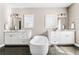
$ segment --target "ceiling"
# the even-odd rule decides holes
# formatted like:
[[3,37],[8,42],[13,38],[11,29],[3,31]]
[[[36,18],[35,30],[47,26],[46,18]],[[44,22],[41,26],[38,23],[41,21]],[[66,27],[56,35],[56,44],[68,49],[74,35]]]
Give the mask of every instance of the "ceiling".
[[27,7],[25,8],[36,7],[36,8],[43,7],[68,7],[73,3],[9,3],[6,5],[12,8],[22,8]]

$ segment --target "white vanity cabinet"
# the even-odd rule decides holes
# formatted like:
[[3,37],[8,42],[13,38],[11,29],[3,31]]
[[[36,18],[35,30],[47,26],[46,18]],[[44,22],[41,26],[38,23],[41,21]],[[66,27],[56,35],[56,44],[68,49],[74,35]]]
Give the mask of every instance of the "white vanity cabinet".
[[60,45],[69,44],[74,44],[75,40],[74,39],[74,31],[51,31],[51,33],[50,31],[48,35],[49,37],[50,44],[56,44]]
[[7,31],[3,33],[5,33],[5,44],[8,45],[23,45],[28,44],[29,41],[31,37],[31,32],[27,31],[23,31],[19,32],[21,31],[17,32],[18,31],[14,32],[10,32],[12,31],[7,32]]

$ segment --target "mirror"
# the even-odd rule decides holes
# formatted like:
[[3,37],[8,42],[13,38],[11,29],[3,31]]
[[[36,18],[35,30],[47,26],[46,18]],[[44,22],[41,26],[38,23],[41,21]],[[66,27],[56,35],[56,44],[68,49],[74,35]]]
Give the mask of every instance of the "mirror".
[[9,29],[10,30],[18,30],[22,29],[22,16],[21,18],[20,14],[19,14],[13,13],[15,14],[11,14],[10,17],[10,21],[9,22],[5,27]]

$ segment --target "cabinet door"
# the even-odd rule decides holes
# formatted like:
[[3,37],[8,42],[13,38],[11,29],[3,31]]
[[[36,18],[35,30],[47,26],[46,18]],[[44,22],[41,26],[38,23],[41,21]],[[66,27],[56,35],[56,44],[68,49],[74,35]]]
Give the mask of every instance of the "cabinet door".
[[16,39],[22,40],[23,39],[27,39],[27,33],[25,32],[19,32],[18,34],[17,32],[18,38]]
[[61,38],[60,42],[63,44],[74,44],[74,32],[61,32]]
[[60,40],[59,42],[60,39],[59,32],[51,32],[51,34],[50,38],[51,36],[50,40],[51,44],[59,44]]
[[14,42],[17,43],[17,41],[15,41],[17,38],[15,34],[16,33],[5,33],[5,44],[13,44]]
[[[27,44],[28,40],[29,40],[27,36],[27,33],[25,32],[21,33],[18,33],[18,37],[19,39],[18,44]],[[18,40],[18,39],[17,38],[17,40]]]

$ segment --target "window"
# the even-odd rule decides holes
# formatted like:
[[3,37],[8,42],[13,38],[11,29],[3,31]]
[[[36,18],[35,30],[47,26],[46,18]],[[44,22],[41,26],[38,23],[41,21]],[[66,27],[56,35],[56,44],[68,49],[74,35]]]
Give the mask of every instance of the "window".
[[24,28],[33,28],[34,24],[34,15],[24,15]]
[[57,16],[55,15],[46,15],[45,18],[45,27],[46,29],[51,28],[56,28],[57,26]]

